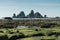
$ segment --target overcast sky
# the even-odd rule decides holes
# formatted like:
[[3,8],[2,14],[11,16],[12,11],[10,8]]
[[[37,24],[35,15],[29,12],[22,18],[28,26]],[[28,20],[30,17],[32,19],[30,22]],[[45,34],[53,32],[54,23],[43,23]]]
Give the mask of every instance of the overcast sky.
[[17,16],[20,12],[20,11],[24,11],[26,15],[28,15],[32,9],[33,10],[36,12],[40,12],[42,15],[46,15],[45,14],[49,17],[51,17],[60,16],[60,0],[0,0],[0,18],[3,17],[7,16],[8,17],[12,17],[12,16],[14,12]]

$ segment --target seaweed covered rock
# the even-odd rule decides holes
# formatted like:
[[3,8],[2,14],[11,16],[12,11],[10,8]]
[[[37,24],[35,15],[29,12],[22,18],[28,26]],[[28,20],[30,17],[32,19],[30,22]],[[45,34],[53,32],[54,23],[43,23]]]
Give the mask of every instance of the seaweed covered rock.
[[54,36],[57,36],[55,37],[60,36],[60,33],[56,32],[51,32],[53,33],[49,33],[48,36],[56,35]]
[[[24,38],[25,37],[24,34],[16,33],[12,33],[14,34],[8,34],[9,38],[9,40],[15,40],[20,38]],[[10,36],[9,37],[9,35],[10,35]]]
[[58,24],[54,23],[44,23],[46,24],[42,24],[41,27],[42,28],[47,28],[56,27],[54,26]]
[[0,33],[0,40],[8,40],[8,39],[7,35],[3,34],[5,33]]

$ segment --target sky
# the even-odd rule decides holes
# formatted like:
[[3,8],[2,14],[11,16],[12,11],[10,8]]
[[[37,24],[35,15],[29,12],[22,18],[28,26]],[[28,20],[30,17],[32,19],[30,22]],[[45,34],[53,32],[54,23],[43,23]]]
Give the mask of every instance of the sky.
[[0,0],[0,18],[3,17],[12,17],[14,13],[17,15],[22,11],[24,11],[24,12],[27,16],[29,14],[31,10],[34,10],[35,13],[38,12],[42,15],[45,16],[43,15],[47,15],[49,17],[55,17],[59,16],[60,18],[60,0]]

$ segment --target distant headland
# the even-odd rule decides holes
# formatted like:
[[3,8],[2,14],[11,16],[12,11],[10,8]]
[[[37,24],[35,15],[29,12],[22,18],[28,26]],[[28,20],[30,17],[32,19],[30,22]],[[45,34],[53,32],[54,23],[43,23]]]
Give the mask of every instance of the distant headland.
[[46,18],[48,16],[46,15],[42,16],[39,12],[34,13],[34,10],[31,10],[31,11],[26,17],[24,11],[22,11],[17,15],[14,13],[12,17],[15,18]]

